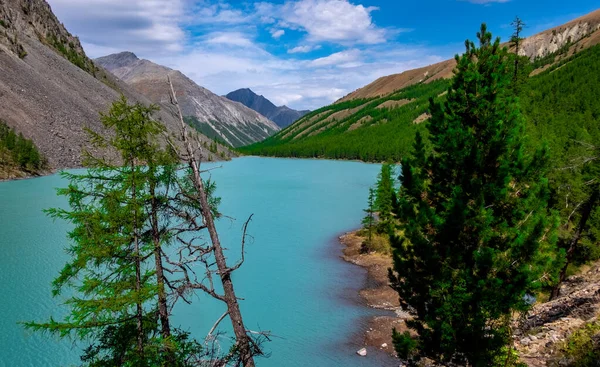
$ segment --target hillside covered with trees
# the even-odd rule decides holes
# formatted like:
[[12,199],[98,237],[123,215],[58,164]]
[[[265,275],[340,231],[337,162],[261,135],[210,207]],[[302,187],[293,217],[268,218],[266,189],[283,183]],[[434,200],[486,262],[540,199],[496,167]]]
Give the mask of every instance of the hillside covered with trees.
[[29,175],[35,175],[40,173],[46,166],[46,161],[32,141],[28,139],[24,138],[22,134],[18,134],[12,129],[0,121],[0,179],[21,177]]
[[[405,323],[412,332],[394,332],[394,346],[399,356],[413,366],[425,358],[447,365],[531,365],[538,357],[547,365],[576,366],[594,366],[600,355],[598,325],[597,278],[586,271],[599,259],[600,195],[598,152],[600,108],[598,87],[600,83],[600,45],[561,60],[534,77],[527,78],[532,66],[520,58],[513,58],[482,26],[478,49],[471,42],[464,56],[457,58],[457,71],[444,100],[432,98],[427,109],[431,116],[423,131],[418,131],[408,153],[401,158],[400,189],[391,184],[393,174],[389,164],[384,164],[375,187],[369,190],[363,233],[365,251],[388,253],[393,248],[394,269],[390,273],[391,284],[400,296],[402,307],[415,315]],[[566,330],[555,321],[576,320]],[[579,289],[567,277],[578,273]],[[528,348],[539,339],[544,340],[538,349]],[[390,238],[385,246],[379,245],[382,236]]]

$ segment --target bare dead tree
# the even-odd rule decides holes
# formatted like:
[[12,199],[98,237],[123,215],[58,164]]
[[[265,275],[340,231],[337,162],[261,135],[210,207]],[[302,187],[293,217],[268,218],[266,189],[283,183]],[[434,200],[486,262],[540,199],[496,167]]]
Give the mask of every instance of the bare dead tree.
[[[253,333],[245,327],[231,276],[234,271],[240,268],[244,261],[244,248],[247,226],[251,216],[245,224],[242,240],[242,259],[232,267],[228,265],[216,228],[214,220],[214,215],[205,184],[201,177],[200,164],[202,157],[201,150],[199,159],[193,147],[171,80],[167,77],[170,88],[172,104],[177,107],[180,122],[184,152],[180,157],[186,162],[189,169],[189,179],[193,187],[193,191],[183,183],[179,183],[181,189],[176,197],[179,202],[171,206],[173,214],[183,220],[180,228],[175,230],[174,235],[181,245],[177,255],[178,259],[170,258],[165,253],[166,262],[172,266],[181,276],[175,283],[167,283],[171,289],[175,290],[175,297],[181,297],[187,302],[187,294],[194,290],[201,290],[212,297],[225,303],[227,307],[226,313],[219,318],[209,333],[209,338],[218,325],[227,315],[230,319],[235,336],[235,365],[249,367],[255,367],[254,356],[263,355],[259,341],[249,335]],[[197,232],[202,229],[207,229],[210,237],[210,244],[205,242],[199,237],[187,239],[177,234]],[[203,264],[205,271],[201,280],[192,267],[199,263]],[[218,293],[213,286],[213,274],[219,279],[222,285],[223,293]],[[176,204],[182,204],[188,208],[196,208],[199,213],[194,213],[187,210],[180,210],[181,206]],[[260,336],[268,339],[268,333],[257,332]]]

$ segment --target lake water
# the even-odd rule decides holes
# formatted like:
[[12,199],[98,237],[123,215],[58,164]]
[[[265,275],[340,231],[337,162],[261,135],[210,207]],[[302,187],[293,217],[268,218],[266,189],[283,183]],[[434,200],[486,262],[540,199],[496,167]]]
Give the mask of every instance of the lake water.
[[[222,163],[222,168],[210,172],[217,183],[217,195],[222,198],[220,212],[237,220],[221,219],[218,225],[224,243],[228,246],[230,261],[237,259],[243,221],[251,214],[255,214],[248,231],[254,239],[247,247],[246,263],[233,277],[238,296],[244,298],[240,305],[248,328],[272,331],[274,338],[265,346],[271,357],[258,360],[258,366],[388,366],[393,365],[387,356],[372,350],[365,359],[354,354],[361,346],[361,334],[368,317],[379,311],[367,309],[361,305],[357,292],[366,283],[366,274],[363,270],[340,260],[341,249],[336,236],[360,226],[369,186],[375,182],[380,166],[353,162],[245,157]],[[55,196],[55,188],[65,186],[64,181],[58,175],[33,179],[0,183],[0,293],[1,299],[0,338],[0,366],[22,367],[68,366],[77,364],[81,349],[69,341],[26,331],[17,322],[31,320],[42,321],[62,314],[61,299],[52,299],[49,285],[68,258],[63,250],[68,226],[62,222],[54,222],[42,213],[42,209],[65,205],[64,198]],[[190,305],[175,307],[174,322],[201,339],[224,310],[222,305],[202,297]]]

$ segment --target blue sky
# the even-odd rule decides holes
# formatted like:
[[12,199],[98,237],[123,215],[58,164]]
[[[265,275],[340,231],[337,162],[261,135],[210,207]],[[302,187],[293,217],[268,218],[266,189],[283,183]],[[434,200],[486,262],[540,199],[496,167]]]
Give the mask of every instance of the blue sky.
[[48,0],[58,17],[72,33],[79,36],[86,51],[93,58],[120,51],[132,51],[140,57],[180,70],[199,84],[218,94],[224,94],[239,88],[249,87],[280,105],[284,104],[297,109],[314,109],[330,103],[379,77],[445,60],[462,51],[465,38],[474,38],[482,21],[493,33],[505,39],[511,34],[510,22],[517,15],[527,23],[526,36],[563,23],[592,11],[598,7],[597,1],[587,0],[558,1],[554,0],[422,0],[415,1],[401,0],[279,0],[267,1],[174,0]]

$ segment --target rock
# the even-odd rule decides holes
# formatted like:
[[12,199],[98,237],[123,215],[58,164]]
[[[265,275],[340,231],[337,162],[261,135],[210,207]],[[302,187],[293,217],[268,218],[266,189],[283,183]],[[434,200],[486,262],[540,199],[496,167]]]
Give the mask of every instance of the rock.
[[388,344],[387,346],[387,343],[383,343],[381,346],[381,348],[387,348]]
[[531,341],[536,341],[539,339],[534,335],[530,335],[529,337]]
[[359,356],[367,356],[367,352],[366,348],[362,348],[356,352]]
[[530,343],[530,339],[526,337],[522,339],[521,338],[520,343],[521,345],[528,346]]

